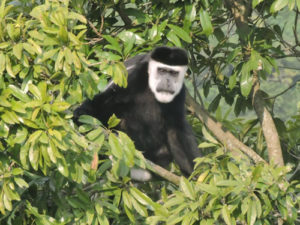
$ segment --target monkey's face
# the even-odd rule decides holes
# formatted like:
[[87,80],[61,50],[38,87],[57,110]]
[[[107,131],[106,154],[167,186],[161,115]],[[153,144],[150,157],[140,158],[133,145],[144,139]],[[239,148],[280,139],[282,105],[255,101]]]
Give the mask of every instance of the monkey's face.
[[187,66],[172,66],[165,64],[161,63],[151,59],[149,62],[148,66],[149,82],[149,86],[155,97],[159,102],[164,103],[170,103],[180,91],[182,87],[185,74],[187,70]]

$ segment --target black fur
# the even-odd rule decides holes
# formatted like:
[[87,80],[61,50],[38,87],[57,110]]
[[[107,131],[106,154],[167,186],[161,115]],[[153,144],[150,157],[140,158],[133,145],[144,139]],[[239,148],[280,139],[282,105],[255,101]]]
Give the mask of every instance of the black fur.
[[180,48],[179,48],[160,47],[159,47],[155,49],[154,50],[151,54],[151,58],[159,62],[169,65],[187,65],[188,63],[188,59],[186,51]]
[[[148,85],[148,62],[150,56],[159,61],[164,63],[180,65],[186,65],[187,61],[187,57],[184,50],[176,48],[159,47],[154,50],[152,54],[140,55],[126,61],[125,64],[128,69],[128,88],[121,88],[114,84],[108,87],[104,92],[97,95],[91,100],[87,100],[79,107],[74,111],[74,117],[76,122],[80,115],[87,114],[99,119],[105,125],[110,117],[114,112],[121,121],[117,129],[121,130],[127,133],[133,140],[137,149],[143,151],[145,157],[157,164],[166,167],[174,158],[184,174],[190,174],[193,169],[193,159],[201,154],[198,149],[196,141],[191,128],[185,118],[185,109],[184,105],[185,99],[185,90],[183,86],[179,94],[169,103],[161,103],[156,100]],[[163,53],[164,58],[158,53]],[[130,69],[133,64],[134,68]],[[168,61],[172,58],[172,62]]]

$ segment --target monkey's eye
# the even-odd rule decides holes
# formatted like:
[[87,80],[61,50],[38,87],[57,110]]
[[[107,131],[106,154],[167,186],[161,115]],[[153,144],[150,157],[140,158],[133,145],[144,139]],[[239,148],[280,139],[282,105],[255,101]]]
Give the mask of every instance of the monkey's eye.
[[169,72],[171,76],[178,76],[179,72],[178,71],[170,70]]
[[168,71],[164,68],[160,67],[157,68],[159,69],[157,69],[159,73],[166,73]]

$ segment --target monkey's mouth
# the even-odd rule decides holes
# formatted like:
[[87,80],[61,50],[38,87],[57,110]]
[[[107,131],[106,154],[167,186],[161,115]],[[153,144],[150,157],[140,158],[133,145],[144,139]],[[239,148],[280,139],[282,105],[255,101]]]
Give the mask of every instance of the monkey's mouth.
[[176,91],[164,88],[158,88],[155,90],[159,93],[165,93],[173,95],[175,92]]

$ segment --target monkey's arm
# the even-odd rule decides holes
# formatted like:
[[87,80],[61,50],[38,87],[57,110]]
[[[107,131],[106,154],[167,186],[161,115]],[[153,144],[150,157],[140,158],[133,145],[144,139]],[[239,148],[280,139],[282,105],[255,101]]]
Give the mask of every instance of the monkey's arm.
[[81,115],[89,115],[94,117],[98,119],[103,123],[106,124],[106,123],[109,118],[115,111],[117,107],[121,102],[125,103],[126,99],[127,92],[126,89],[120,87],[113,83],[110,83],[104,91],[94,96],[93,99],[88,99],[83,102],[79,107],[75,109],[73,116],[73,119],[76,124],[80,124],[78,120]]
[[169,146],[170,151],[175,161],[179,166],[182,171],[185,175],[189,175],[192,173],[194,164],[193,161],[196,158],[201,156],[200,150],[198,149],[196,139],[194,135],[191,126],[186,122],[188,121],[183,121],[183,127],[179,129],[178,127],[171,128],[169,129],[167,134]]

